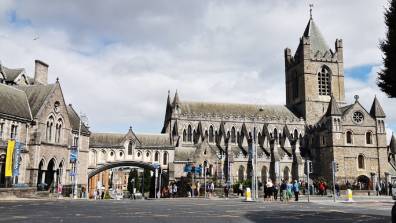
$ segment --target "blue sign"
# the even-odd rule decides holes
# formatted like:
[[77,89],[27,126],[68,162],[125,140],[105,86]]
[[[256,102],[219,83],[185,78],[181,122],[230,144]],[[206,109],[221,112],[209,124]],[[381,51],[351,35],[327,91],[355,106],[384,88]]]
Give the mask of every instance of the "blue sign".
[[70,172],[69,176],[70,175],[71,176],[75,176],[76,175],[75,172]]
[[192,168],[191,164],[186,164],[184,168],[184,172],[188,172],[187,173],[191,172]]
[[72,150],[70,152],[70,161],[71,163],[75,163],[77,160],[77,149],[74,149],[72,146]]
[[20,142],[16,142],[15,144],[15,148],[13,156],[14,163],[13,164],[13,176],[19,176],[20,157],[20,155],[22,148],[22,144]]
[[200,166],[194,166],[190,164],[186,164],[184,168],[184,172],[190,173],[201,174],[202,170],[202,167]]

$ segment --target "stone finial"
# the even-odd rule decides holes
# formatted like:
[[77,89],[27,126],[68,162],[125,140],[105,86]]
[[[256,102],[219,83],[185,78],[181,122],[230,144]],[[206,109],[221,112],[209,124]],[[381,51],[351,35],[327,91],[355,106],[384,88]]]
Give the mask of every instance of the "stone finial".
[[354,98],[357,103],[359,99],[359,95],[355,95]]
[[312,9],[314,6],[314,4],[309,4],[310,10],[310,19],[312,19]]

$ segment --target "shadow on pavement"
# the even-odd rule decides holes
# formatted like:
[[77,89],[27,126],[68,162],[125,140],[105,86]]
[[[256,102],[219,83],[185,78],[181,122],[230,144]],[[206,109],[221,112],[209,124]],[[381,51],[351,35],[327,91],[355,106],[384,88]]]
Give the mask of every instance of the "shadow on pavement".
[[375,222],[382,223],[386,223],[391,222],[391,216],[372,215],[349,213],[340,212],[336,211],[322,212],[315,211],[311,212],[307,211],[269,211],[251,211],[246,213],[243,217],[253,222],[272,222],[287,223],[291,222],[295,223],[304,222],[304,223],[311,222],[318,222],[323,223],[330,222],[334,223],[335,222],[339,223],[342,222],[368,222],[372,223]]

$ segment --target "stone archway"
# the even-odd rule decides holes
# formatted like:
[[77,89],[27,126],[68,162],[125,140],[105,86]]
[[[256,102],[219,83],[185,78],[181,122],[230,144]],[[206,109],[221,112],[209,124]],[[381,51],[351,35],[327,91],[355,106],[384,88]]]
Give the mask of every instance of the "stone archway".
[[369,190],[371,185],[370,186],[371,181],[370,183],[370,178],[364,175],[361,175],[357,177],[357,181],[358,185],[356,186],[359,188],[355,188],[353,189],[365,190]]
[[45,188],[44,189],[45,171],[46,173],[45,168],[45,161],[42,159],[39,164],[38,168],[37,183],[38,190],[44,190]]
[[243,181],[244,179],[244,175],[245,169],[243,165],[240,165],[239,169],[238,170],[238,181]]
[[284,169],[283,174],[283,178],[285,181],[289,181],[290,179],[290,169],[287,165]]
[[[157,179],[157,185],[159,185],[159,176],[161,176],[161,186],[164,182],[168,182],[169,175],[165,172],[160,169],[160,165],[157,163],[151,163],[140,161],[124,161],[126,160],[121,161],[107,162],[106,164],[98,166],[96,169],[91,170],[88,174],[88,193],[91,198],[94,191],[99,190],[103,190],[97,187],[103,187],[105,191],[110,187],[102,183],[111,179],[107,170],[119,167],[126,167],[126,166],[142,168],[142,169],[149,170],[154,172],[156,168],[159,169],[159,175]],[[154,181],[150,181],[153,182],[149,184],[151,189],[150,190],[150,196],[153,195],[151,192],[154,188]],[[146,181],[145,180],[144,176],[146,171],[144,171],[142,181]],[[150,178],[153,178],[153,174],[152,173]]]
[[56,183],[55,180],[56,166],[55,159],[51,159],[48,164],[47,169],[47,171],[45,175],[45,188],[46,190],[50,189],[52,193],[53,192],[56,185],[54,184]]

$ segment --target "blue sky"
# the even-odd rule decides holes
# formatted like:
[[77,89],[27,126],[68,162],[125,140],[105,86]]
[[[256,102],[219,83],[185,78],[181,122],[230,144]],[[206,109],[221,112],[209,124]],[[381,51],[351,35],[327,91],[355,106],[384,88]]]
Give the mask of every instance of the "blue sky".
[[396,101],[386,97],[375,85],[376,73],[381,66],[381,54],[377,43],[384,35],[383,11],[387,0],[373,1],[369,0],[333,1],[316,0],[312,1],[262,1],[248,0],[216,1],[212,0],[194,1],[174,0],[171,4],[166,0],[149,1],[81,1],[5,0],[0,2],[0,48],[2,52],[1,62],[8,67],[22,67],[33,76],[34,59],[41,59],[50,65],[49,80],[53,81],[59,76],[68,103],[72,103],[79,111],[88,114],[92,131],[126,132],[131,125],[136,132],[159,132],[162,127],[168,89],[172,95],[177,89],[182,100],[218,101],[244,103],[285,104],[283,49],[287,46],[294,51],[309,19],[309,3],[314,2],[313,17],[330,47],[334,48],[335,38],[342,38],[344,42],[344,56],[346,101],[352,103],[354,94],[360,95],[361,103],[369,110],[373,99],[376,94],[387,113],[388,132],[396,129]]

